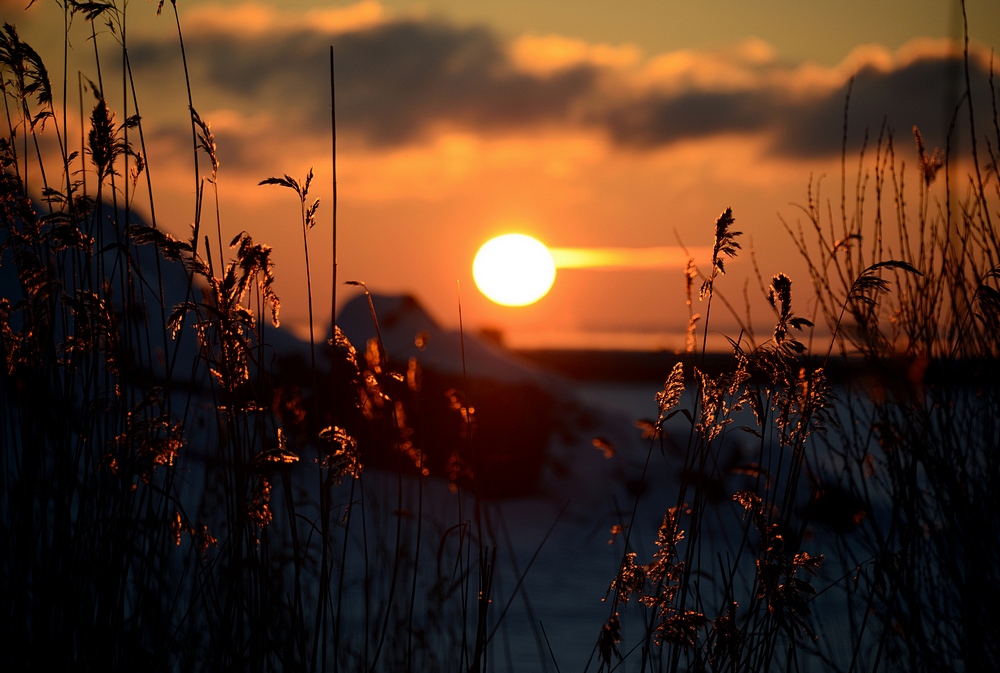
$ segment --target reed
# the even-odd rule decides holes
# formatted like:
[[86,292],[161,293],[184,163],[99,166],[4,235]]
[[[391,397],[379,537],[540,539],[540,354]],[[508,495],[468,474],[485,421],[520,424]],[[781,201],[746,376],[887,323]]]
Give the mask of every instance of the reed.
[[[607,596],[611,612],[594,645],[598,670],[614,670],[631,658],[639,670],[761,671],[766,670],[993,670],[1000,662],[996,628],[989,614],[996,601],[1000,424],[992,411],[999,400],[996,338],[1000,250],[993,220],[1000,195],[996,173],[1000,132],[995,114],[989,132],[978,136],[967,76],[965,96],[954,115],[967,115],[969,156],[955,155],[953,133],[945,149],[929,152],[917,127],[913,129],[918,197],[915,218],[907,206],[906,167],[896,153],[892,131],[882,128],[874,148],[859,155],[854,198],[847,192],[847,98],[839,216],[811,182],[801,221],[785,225],[793,245],[805,261],[812,292],[806,313],[825,325],[825,332],[793,310],[791,279],[777,273],[764,293],[776,317],[771,339],[758,345],[747,331],[732,339],[732,367],[717,376],[705,375],[697,361],[674,368],[657,398],[659,419],[641,425],[649,443],[649,458],[677,451],[681,462],[677,500],[664,512],[652,559],[640,559],[632,533],[637,509],[625,528],[623,556]],[[717,222],[712,270],[701,278],[706,320],[721,270],[719,251],[736,254],[733,212],[727,209]],[[628,633],[623,626],[625,611],[640,612],[641,633]],[[951,176],[968,170],[961,195]],[[691,307],[688,350],[698,316]],[[695,273],[688,269],[689,308]],[[681,394],[687,381],[694,393],[685,400]],[[828,371],[847,372],[834,384]]]
[[[423,528],[425,457],[412,443],[401,400],[416,393],[387,367],[384,347],[367,343],[362,357],[334,325],[327,372],[317,358],[308,233],[317,223],[318,202],[307,202],[313,171],[301,183],[288,176],[261,182],[291,188],[299,198],[310,318],[310,359],[303,377],[287,364],[280,373],[273,368],[267,324],[280,325],[271,250],[242,231],[224,246],[219,198],[223,178],[211,124],[197,112],[190,85],[180,17],[172,1],[191,124],[195,197],[190,237],[177,239],[158,224],[128,51],[125,6],[69,2],[64,7],[65,44],[71,18],[110,24],[122,55],[120,104],[130,113],[119,119],[98,57],[101,35],[93,27],[95,82],[81,88],[81,148],[71,152],[64,138],[69,109],[65,74],[61,110],[53,99],[48,73],[38,54],[7,24],[0,36],[0,66],[8,131],[0,141],[3,277],[0,322],[3,469],[0,478],[5,661],[18,670],[100,666],[120,670],[459,670],[486,660],[488,603],[473,596],[478,585],[490,587],[497,556],[472,560],[485,532],[462,518],[445,530]],[[363,477],[362,449],[375,456],[380,445],[418,474],[416,503],[406,499],[402,472],[391,489],[381,476]],[[133,202],[145,177],[152,224],[136,224]],[[208,187],[214,203],[215,241],[202,229]],[[54,159],[42,150],[44,133],[54,134],[59,150]],[[83,110],[86,93],[96,97],[89,116]],[[415,526],[402,513],[416,510]]]

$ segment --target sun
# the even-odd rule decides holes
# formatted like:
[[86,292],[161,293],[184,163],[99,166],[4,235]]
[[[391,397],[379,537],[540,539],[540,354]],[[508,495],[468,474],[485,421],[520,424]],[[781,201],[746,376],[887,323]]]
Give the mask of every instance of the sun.
[[496,303],[507,306],[524,306],[535,302],[544,296],[552,286],[556,274],[555,263],[547,247],[538,240],[524,234],[507,234],[491,239],[480,248],[473,262],[473,276],[477,286],[484,295]]

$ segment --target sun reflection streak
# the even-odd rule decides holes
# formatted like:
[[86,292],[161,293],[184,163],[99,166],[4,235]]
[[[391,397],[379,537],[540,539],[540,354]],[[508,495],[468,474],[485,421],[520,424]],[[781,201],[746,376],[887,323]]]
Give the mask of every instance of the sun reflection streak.
[[633,269],[684,269],[689,258],[702,259],[711,257],[712,249],[708,247],[699,247],[686,249],[676,246],[660,246],[656,247],[630,248],[626,247],[596,247],[580,248],[550,247],[549,251],[557,268]]

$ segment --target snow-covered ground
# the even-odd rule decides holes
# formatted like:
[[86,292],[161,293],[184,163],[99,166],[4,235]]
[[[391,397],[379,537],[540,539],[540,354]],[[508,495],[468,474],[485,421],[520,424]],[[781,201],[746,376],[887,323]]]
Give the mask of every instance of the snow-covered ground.
[[[572,393],[593,416],[592,432],[610,440],[617,450],[609,459],[582,436],[570,444],[554,439],[550,451],[554,462],[564,467],[547,471],[536,496],[481,503],[478,523],[472,494],[454,494],[442,480],[407,478],[372,471],[365,476],[372,530],[382,530],[383,544],[391,549],[396,535],[394,512],[405,511],[402,531],[406,549],[414,548],[417,511],[423,512],[421,565],[435,565],[451,550],[457,536],[449,527],[466,521],[473,539],[466,560],[474,565],[480,539],[487,550],[496,544],[497,558],[489,623],[495,631],[489,649],[490,670],[526,672],[598,670],[595,646],[600,629],[610,615],[610,604],[603,601],[624,553],[624,534],[613,534],[615,524],[627,524],[636,505],[636,516],[629,543],[638,563],[649,563],[655,551],[656,533],[666,510],[677,502],[679,458],[642,439],[632,420],[656,415],[656,385],[629,383],[576,383]],[[838,547],[837,538],[819,529],[815,539],[806,538],[802,547],[814,554],[828,554],[819,576],[810,581],[821,595],[812,602],[812,624],[820,635],[823,652],[845,671],[853,654],[852,618],[864,613],[863,597],[847,595],[843,577],[862,550]],[[755,531],[750,533],[749,547],[742,544],[744,511],[728,497],[709,505],[698,542],[702,569],[709,569],[701,581],[710,587],[722,574],[709,572],[721,562],[732,563],[743,547],[737,592],[744,607],[754,574]],[[642,611],[633,603],[620,609],[624,640],[619,646],[625,658],[618,671],[640,670],[640,649],[644,631]],[[426,590],[433,581],[433,568],[423,568],[417,592]],[[677,416],[667,427],[686,440],[685,420]],[[726,481],[729,495],[741,485],[739,473]],[[650,459],[637,504],[636,493],[648,454]],[[828,671],[830,662],[813,659],[811,665]],[[729,441],[738,447],[746,433],[735,433]],[[413,624],[421,631],[425,626],[418,615]],[[468,638],[474,636],[474,620],[470,617]],[[479,590],[474,584],[466,589],[473,598]],[[710,617],[720,606],[704,606]]]

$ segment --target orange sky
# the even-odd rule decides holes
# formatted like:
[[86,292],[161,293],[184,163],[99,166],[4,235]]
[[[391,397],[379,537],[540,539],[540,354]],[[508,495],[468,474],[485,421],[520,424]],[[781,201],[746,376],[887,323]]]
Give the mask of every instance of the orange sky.
[[[373,291],[413,293],[445,326],[457,325],[459,292],[466,328],[499,327],[512,345],[590,345],[681,349],[687,316],[682,270],[561,269],[550,294],[529,308],[496,307],[474,290],[471,263],[478,246],[500,232],[522,231],[556,247],[709,247],[716,216],[731,206],[745,248],[718,287],[743,312],[745,285],[763,338],[770,315],[749,258],[752,249],[764,279],[782,270],[796,282],[796,298],[808,299],[806,274],[780,222],[800,220],[811,178],[838,210],[843,109],[848,80],[855,75],[848,134],[850,185],[866,128],[873,144],[884,118],[894,131],[898,155],[913,165],[911,126],[919,124],[930,146],[942,146],[960,72],[948,63],[955,16],[943,3],[848,3],[805,11],[799,2],[725,3],[632,2],[608,3],[449,2],[180,2],[179,11],[189,61],[194,106],[216,134],[221,165],[218,183],[224,239],[244,230],[274,247],[284,323],[302,326],[307,315],[298,202],[290,190],[256,186],[262,178],[287,173],[300,179],[314,166],[313,196],[322,201],[310,242],[318,315],[328,315],[330,302],[331,214],[328,46],[337,51],[339,279],[364,281]],[[127,5],[126,38],[143,120],[159,225],[182,235],[193,219],[194,188],[187,101],[171,5],[155,18],[155,2]],[[41,0],[26,11],[5,0],[0,7],[45,60],[62,100],[62,16],[56,2]],[[1000,43],[1000,10],[992,0],[969,1],[974,90],[984,91],[991,47]],[[97,26],[106,98],[122,118],[120,27]],[[96,81],[89,24],[77,15],[70,30],[70,110],[78,107],[77,70]],[[719,310],[714,327],[733,333],[736,323]],[[979,96],[977,113],[988,119],[988,97]],[[340,286],[340,302],[353,295],[353,288]],[[79,133],[79,120],[69,119],[70,137]],[[148,212],[144,192],[135,201]],[[705,272],[710,260],[695,258]]]

